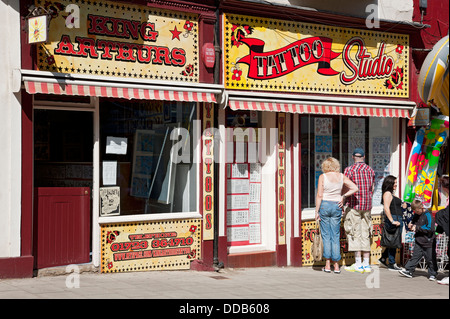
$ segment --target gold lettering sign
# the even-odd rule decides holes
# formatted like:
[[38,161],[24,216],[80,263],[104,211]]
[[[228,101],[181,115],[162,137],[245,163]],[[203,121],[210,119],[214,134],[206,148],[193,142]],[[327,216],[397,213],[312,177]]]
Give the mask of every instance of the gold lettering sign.
[[214,239],[214,164],[214,137],[213,133],[214,125],[214,106],[210,103],[203,103],[203,135],[202,137],[203,149],[203,221],[204,228],[203,237],[204,240],[210,240]]
[[296,22],[227,14],[225,18],[224,34],[225,54],[225,87],[229,89],[246,90],[279,91],[326,94],[373,96],[408,97],[409,55],[409,36],[405,35]]
[[101,269],[103,273],[116,272],[181,269],[190,269],[190,262],[200,258],[201,246],[201,220],[197,219],[158,221],[102,225],[101,230],[101,238],[102,252]]
[[286,177],[286,152],[285,143],[286,137],[285,133],[286,131],[285,127],[286,123],[286,113],[278,113],[278,154],[277,159],[278,163],[277,178],[277,219],[278,223],[277,227],[278,231],[278,243],[282,245],[286,244]]
[[49,1],[37,0],[35,4],[53,10],[49,31],[49,38],[46,43],[38,46],[38,69],[45,71],[91,75],[108,76],[171,81],[198,82],[198,15],[161,10],[150,7],[109,1],[78,1],[68,0]]
[[[311,255],[311,247],[315,237],[318,236],[316,225],[316,221],[306,221],[302,223],[302,266],[325,265],[325,258],[320,262],[314,262]],[[382,252],[381,242],[382,218],[381,216],[373,216],[372,219],[373,225],[370,258],[370,264],[377,264]],[[348,244],[345,233],[343,223],[341,223],[340,240],[341,265],[351,265],[354,261],[354,253],[349,251],[348,250]]]

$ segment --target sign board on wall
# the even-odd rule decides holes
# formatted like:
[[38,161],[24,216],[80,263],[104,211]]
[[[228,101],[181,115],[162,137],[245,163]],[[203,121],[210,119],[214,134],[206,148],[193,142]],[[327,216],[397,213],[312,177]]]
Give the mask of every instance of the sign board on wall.
[[157,270],[190,269],[190,262],[195,259],[199,259],[201,251],[201,219],[187,219],[185,220],[175,220],[144,222],[111,224],[101,226],[101,244],[102,248],[101,263],[101,269],[103,273]]
[[[145,6],[130,4],[125,2],[119,3],[108,1],[36,0],[35,4],[53,12],[49,28],[49,36],[47,42],[38,47],[38,70],[65,73],[75,73],[88,75],[111,76],[157,80],[165,80],[191,82],[198,82],[198,15],[184,12],[167,11]],[[78,9],[74,11],[69,10],[74,4]]]
[[47,18],[46,14],[41,16],[31,17],[28,20],[28,43],[30,44],[43,42],[47,41],[47,35],[48,37],[47,28]]
[[[325,258],[320,262],[314,262],[311,255],[311,247],[315,237],[317,234],[316,225],[316,221],[306,221],[302,223],[302,266],[325,265]],[[382,227],[382,216],[373,216],[372,219],[373,225],[371,245],[370,262],[372,264],[378,263],[378,259],[381,258],[382,248],[380,244]],[[354,253],[348,251],[348,244],[343,226],[341,222],[340,243],[342,262],[343,265],[351,265],[354,261]]]
[[286,113],[278,113],[278,135],[277,158],[278,165],[277,174],[277,222],[278,240],[278,244],[282,245],[286,244],[286,157],[285,159],[286,153]]
[[202,147],[202,182],[203,196],[202,194],[203,204],[203,222],[204,226],[203,231],[203,240],[214,240],[214,189],[214,135],[214,108],[212,103],[203,103],[203,124]]
[[323,25],[239,15],[225,14],[224,19],[225,85],[227,89],[246,90],[283,91],[309,93],[349,95],[380,96],[407,98],[409,83],[409,35],[363,30],[359,30]]

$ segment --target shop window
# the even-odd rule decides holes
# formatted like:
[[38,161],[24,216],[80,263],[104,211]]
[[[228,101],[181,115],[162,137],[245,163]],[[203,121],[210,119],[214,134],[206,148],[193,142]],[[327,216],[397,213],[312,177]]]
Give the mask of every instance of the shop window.
[[321,165],[323,160],[331,156],[339,160],[341,165],[341,173],[348,166],[353,164],[352,153],[357,146],[365,150],[366,163],[374,169],[376,176],[376,186],[373,198],[373,206],[379,206],[381,198],[381,186],[383,178],[391,173],[391,162],[393,131],[393,120],[384,118],[341,117],[337,116],[330,117],[319,116],[302,116],[301,121],[301,196],[302,209],[314,208],[318,177],[322,174]]
[[234,111],[228,110],[226,120],[227,131],[226,138],[227,143],[226,190],[227,241],[229,246],[241,246],[261,244],[262,240],[261,226],[262,222],[261,193],[262,187],[262,165],[259,153],[258,137],[261,118],[261,113],[254,111]]
[[[108,99],[102,99],[100,103],[101,173],[101,191],[109,188],[120,190],[111,194],[120,195],[120,210],[120,215],[184,212],[193,212],[197,210],[197,164],[194,160],[193,148],[194,144],[193,138],[194,122],[197,118],[197,112],[196,103],[192,103],[148,100],[144,101],[131,101]],[[176,157],[182,154],[182,159]]]

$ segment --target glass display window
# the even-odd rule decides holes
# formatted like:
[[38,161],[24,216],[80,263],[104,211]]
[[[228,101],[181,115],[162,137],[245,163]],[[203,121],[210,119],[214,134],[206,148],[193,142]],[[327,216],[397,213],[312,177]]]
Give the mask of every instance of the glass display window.
[[381,198],[381,186],[383,178],[392,172],[393,130],[393,119],[385,118],[352,117],[332,116],[317,116],[309,115],[301,117],[301,205],[302,209],[314,208],[318,179],[322,172],[321,163],[330,156],[339,160],[341,167],[341,173],[348,166],[353,164],[352,153],[355,148],[360,147],[365,151],[365,162],[371,166],[375,172],[376,178],[375,192],[373,198],[373,206],[379,206]]
[[193,212],[197,210],[197,181],[198,163],[194,161],[193,146],[198,141],[194,141],[194,127],[197,116],[197,103],[148,100],[137,100],[101,99],[100,104],[100,138],[101,188],[118,187],[120,191],[120,215],[126,215],[183,212]]
[[254,111],[234,111],[228,110],[226,119],[227,129],[227,134],[226,139],[227,143],[226,186],[226,205],[227,241],[229,246],[244,246],[262,244],[262,215],[261,202],[262,180],[261,176],[263,163],[260,160],[260,150],[258,142],[259,129],[261,126],[261,116],[260,112]]

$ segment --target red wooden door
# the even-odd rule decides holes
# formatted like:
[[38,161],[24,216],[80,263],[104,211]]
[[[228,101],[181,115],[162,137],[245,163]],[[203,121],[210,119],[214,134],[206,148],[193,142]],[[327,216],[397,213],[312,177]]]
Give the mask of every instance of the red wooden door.
[[34,244],[35,268],[40,269],[50,267],[73,264],[77,264],[89,262],[90,258],[90,187],[37,187],[35,190],[35,221]]

